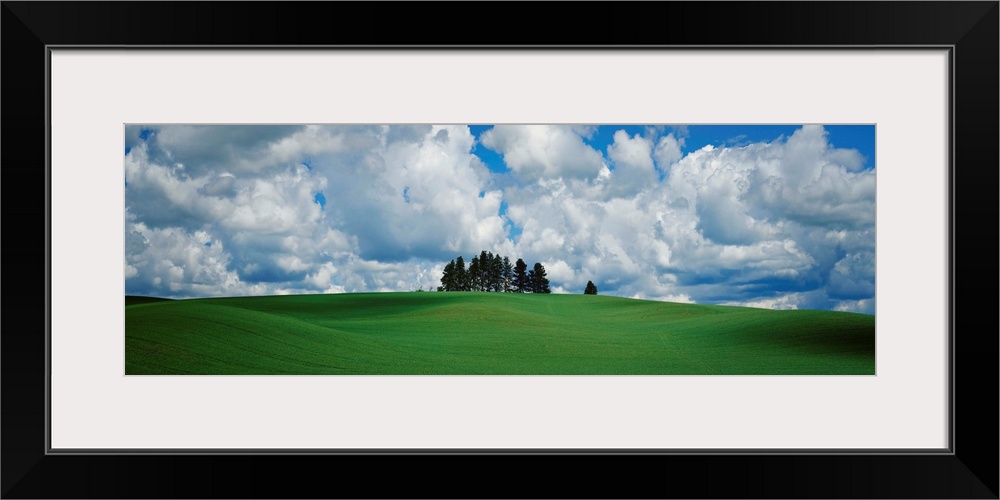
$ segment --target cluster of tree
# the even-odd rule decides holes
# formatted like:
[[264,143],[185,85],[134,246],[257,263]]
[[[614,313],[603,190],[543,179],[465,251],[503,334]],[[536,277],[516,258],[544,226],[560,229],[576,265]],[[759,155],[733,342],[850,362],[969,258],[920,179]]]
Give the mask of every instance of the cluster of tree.
[[585,288],[584,294],[597,295],[597,288],[595,284],[591,281],[588,281],[588,282]]
[[544,266],[540,263],[535,263],[532,269],[528,269],[524,261],[519,258],[513,265],[507,256],[495,255],[491,252],[482,251],[479,256],[474,256],[467,269],[463,256],[459,256],[445,266],[441,280],[442,286],[438,287],[438,291],[477,291],[519,293],[551,293]]

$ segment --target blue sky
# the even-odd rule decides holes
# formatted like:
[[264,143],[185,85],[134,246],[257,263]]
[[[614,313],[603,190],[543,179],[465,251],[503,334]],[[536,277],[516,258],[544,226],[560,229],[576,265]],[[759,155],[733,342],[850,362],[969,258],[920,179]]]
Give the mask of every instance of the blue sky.
[[126,294],[184,297],[436,289],[443,265],[460,254],[468,259],[484,250],[544,264],[555,293],[579,293],[593,280],[600,293],[648,299],[775,308],[810,308],[874,313],[875,171],[875,127],[871,125],[417,125],[199,126],[138,124],[125,126],[126,238]]

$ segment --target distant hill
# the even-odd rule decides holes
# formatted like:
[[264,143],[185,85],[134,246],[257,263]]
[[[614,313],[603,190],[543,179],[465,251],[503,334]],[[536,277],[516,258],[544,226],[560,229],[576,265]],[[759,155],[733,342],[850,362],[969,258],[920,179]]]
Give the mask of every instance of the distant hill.
[[172,299],[161,298],[157,297],[145,296],[139,296],[125,295],[125,304],[126,306],[156,302],[172,300]]
[[875,374],[875,316],[829,311],[777,311],[739,307],[684,304],[590,295],[513,294],[462,292],[426,293],[387,293],[283,296],[178,300],[162,300],[146,297],[125,297],[125,374],[655,374]]

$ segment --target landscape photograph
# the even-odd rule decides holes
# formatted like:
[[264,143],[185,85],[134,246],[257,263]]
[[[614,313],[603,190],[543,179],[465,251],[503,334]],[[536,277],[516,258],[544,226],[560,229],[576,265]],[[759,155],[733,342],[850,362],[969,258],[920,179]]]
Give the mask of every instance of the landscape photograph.
[[875,272],[876,186],[875,125],[813,124],[759,125],[634,124],[125,124],[124,128],[124,374],[134,375],[876,375]]

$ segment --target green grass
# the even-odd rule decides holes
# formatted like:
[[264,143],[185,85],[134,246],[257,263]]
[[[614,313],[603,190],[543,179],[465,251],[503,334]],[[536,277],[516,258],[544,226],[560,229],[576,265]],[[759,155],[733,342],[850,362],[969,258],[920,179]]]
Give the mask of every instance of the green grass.
[[403,293],[386,293],[252,297],[154,301],[125,299],[125,374],[682,374],[875,374],[875,316],[827,311],[775,311],[751,308],[670,303],[603,296],[476,293]]

